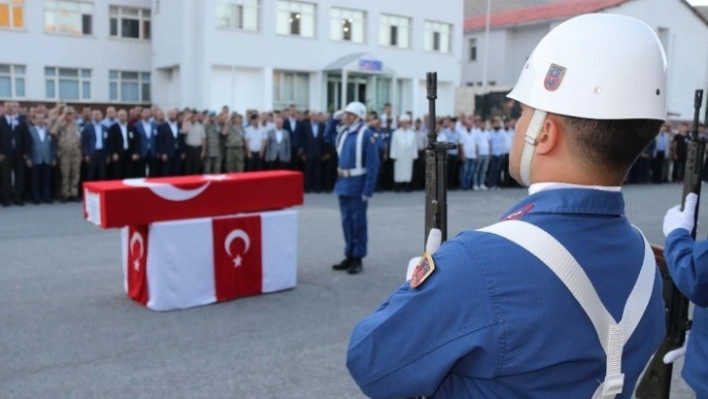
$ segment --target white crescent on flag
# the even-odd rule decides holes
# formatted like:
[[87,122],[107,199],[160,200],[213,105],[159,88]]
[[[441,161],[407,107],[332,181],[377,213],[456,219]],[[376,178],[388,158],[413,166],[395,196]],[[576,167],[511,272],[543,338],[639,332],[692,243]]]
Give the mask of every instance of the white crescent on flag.
[[133,253],[134,244],[137,243],[139,248],[138,255],[134,262],[134,267],[136,271],[139,269],[140,264],[140,260],[144,254],[144,241],[142,235],[137,231],[135,231],[130,239],[129,244],[129,250],[132,255]]
[[211,181],[207,181],[204,185],[191,190],[180,189],[168,183],[147,182],[145,178],[134,178],[130,179],[124,179],[123,183],[128,186],[137,187],[142,187],[150,189],[154,194],[163,199],[175,202],[186,201],[194,198],[200,195],[210,185]]
[[245,231],[240,229],[237,229],[230,232],[227,236],[224,243],[226,252],[229,256],[234,256],[231,252],[230,246],[233,241],[239,238],[244,241],[245,247],[243,253],[244,254],[248,252],[250,245],[250,238]]

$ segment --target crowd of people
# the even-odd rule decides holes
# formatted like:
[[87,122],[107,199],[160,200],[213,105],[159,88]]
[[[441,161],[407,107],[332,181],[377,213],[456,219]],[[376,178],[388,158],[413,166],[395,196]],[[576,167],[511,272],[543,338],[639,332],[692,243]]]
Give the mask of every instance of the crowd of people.
[[[309,193],[332,192],[337,176],[337,150],[323,138],[330,117],[328,113],[297,110],[293,105],[284,110],[273,112],[246,111],[245,116],[224,106],[220,112],[135,107],[125,110],[109,106],[105,111],[84,107],[80,114],[72,107],[60,103],[50,109],[43,105],[24,107],[15,102],[5,102],[0,109],[0,199],[3,206],[22,205],[28,200],[36,204],[81,200],[81,182],[115,179],[287,169],[301,171],[304,176],[304,190]],[[460,114],[456,117],[441,117],[436,120],[437,140],[456,143],[457,147],[448,152],[448,189],[453,190],[487,190],[518,185],[507,173],[508,158],[516,121],[499,117],[487,121],[476,115]],[[390,104],[386,104],[382,112],[369,111],[365,122],[374,130],[380,161],[376,192],[424,190],[425,180],[425,150],[428,139],[428,115],[416,118],[409,112],[394,118]],[[688,125],[682,123],[675,134],[667,123],[653,142],[638,159],[628,176],[627,183],[637,183],[681,181],[685,162]]]

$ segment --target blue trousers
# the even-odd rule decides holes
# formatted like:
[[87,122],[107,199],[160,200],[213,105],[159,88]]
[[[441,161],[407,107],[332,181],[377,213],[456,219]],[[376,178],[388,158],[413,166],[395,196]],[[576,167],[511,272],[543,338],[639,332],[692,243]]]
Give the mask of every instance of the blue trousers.
[[473,174],[473,179],[472,184],[475,186],[479,186],[484,185],[487,175],[487,171],[489,163],[489,155],[479,155],[477,160]]
[[346,244],[344,253],[345,257],[353,257],[362,258],[366,256],[367,252],[367,243],[368,239],[367,232],[367,217],[366,215],[368,202],[363,201],[361,196],[339,196],[339,201],[343,232]]
[[473,175],[475,171],[475,167],[476,159],[464,159],[462,166],[462,171],[460,174],[460,187],[464,190],[470,189],[470,187],[473,181]]
[[501,166],[502,156],[492,156],[490,163],[489,174],[487,178],[487,187],[496,187],[501,173],[501,169],[500,171]]

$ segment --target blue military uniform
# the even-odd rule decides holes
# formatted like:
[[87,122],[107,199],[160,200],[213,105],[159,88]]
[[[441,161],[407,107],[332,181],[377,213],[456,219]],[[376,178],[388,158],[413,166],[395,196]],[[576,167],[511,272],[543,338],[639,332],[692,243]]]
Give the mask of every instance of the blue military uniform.
[[684,295],[695,305],[690,336],[687,342],[686,357],[682,372],[682,376],[685,380],[695,391],[699,399],[708,398],[708,240],[694,242],[687,230],[683,229],[676,229],[667,235],[664,251],[666,262],[673,281]]
[[[420,285],[404,283],[373,313],[360,322],[354,329],[348,350],[347,367],[362,391],[372,398],[408,397],[422,395],[438,398],[591,398],[606,374],[607,358],[592,322],[571,292],[550,268],[525,249],[499,235],[481,231],[465,231],[442,245],[433,255],[434,269]],[[501,220],[516,219],[499,225],[521,221],[546,231],[568,250],[581,266],[608,312],[616,320],[623,319],[623,310],[639,274],[652,270],[645,286],[647,294],[642,316],[624,346],[621,367],[624,378],[623,391],[616,398],[631,398],[637,379],[664,336],[664,315],[660,277],[643,235],[631,225],[624,215],[624,201],[621,192],[600,190],[580,186],[571,188],[546,188],[527,197],[507,212]]]
[[364,199],[372,198],[374,192],[379,166],[376,139],[372,130],[361,120],[348,127],[338,125],[334,119],[330,119],[325,130],[325,139],[337,149],[338,157],[338,176],[334,189],[339,198],[342,226],[346,243],[344,252],[345,258],[362,260],[367,254],[368,231],[366,214],[368,202]]

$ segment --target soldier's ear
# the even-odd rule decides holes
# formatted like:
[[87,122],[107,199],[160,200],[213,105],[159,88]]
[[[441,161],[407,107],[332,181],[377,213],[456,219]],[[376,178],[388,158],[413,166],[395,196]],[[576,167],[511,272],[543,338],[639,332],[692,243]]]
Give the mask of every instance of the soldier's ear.
[[541,155],[546,155],[556,150],[560,142],[559,138],[563,128],[562,123],[553,114],[549,114],[543,123],[542,128],[537,137],[536,144],[534,149],[536,154]]

